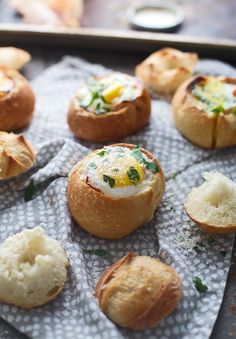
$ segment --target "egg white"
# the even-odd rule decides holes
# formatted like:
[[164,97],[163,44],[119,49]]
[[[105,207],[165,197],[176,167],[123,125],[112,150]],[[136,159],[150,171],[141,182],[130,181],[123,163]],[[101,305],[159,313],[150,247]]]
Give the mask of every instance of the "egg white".
[[[101,80],[95,79],[94,89],[87,82],[84,87],[81,88],[77,94],[78,101],[79,105],[86,108],[90,112],[97,114],[104,114],[105,112],[101,110],[100,111],[96,109],[97,105],[100,103],[102,106],[111,110],[116,106],[125,101],[134,101],[137,97],[141,96],[143,88],[142,84],[137,78],[124,74],[116,72],[118,73],[113,73],[107,76],[100,79]],[[100,91],[101,85],[105,89],[112,85],[116,83],[124,86],[124,87],[119,94],[112,101],[107,104],[98,99],[94,100],[92,104],[90,105],[92,98],[92,92],[91,90],[100,92],[102,95],[102,91]],[[95,85],[97,81],[97,86]]]
[[[129,159],[133,159],[130,148],[125,147],[116,146],[112,147],[103,147],[107,154],[106,156],[102,157],[97,154],[99,151],[86,159],[84,162],[82,172],[82,179],[88,182],[91,186],[100,190],[106,195],[110,196],[114,198],[120,198],[129,197],[139,193],[147,191],[150,187],[153,180],[154,175],[151,170],[147,170],[143,164],[138,164],[143,167],[144,172],[144,176],[143,181],[136,185],[132,184],[128,186],[122,187],[110,187],[108,183],[104,182],[101,176],[102,168],[104,167],[104,163],[108,161],[109,162],[114,163],[119,156],[125,157],[125,161],[128,163]],[[146,161],[151,161],[146,155],[142,153]],[[91,164],[96,164],[94,165],[91,168]]]

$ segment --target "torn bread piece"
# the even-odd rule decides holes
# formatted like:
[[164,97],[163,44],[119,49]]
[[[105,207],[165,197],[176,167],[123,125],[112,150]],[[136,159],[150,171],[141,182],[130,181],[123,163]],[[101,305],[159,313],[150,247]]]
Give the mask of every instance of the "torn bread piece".
[[187,79],[192,76],[195,66],[198,60],[198,55],[195,53],[190,53],[182,52],[178,50],[171,48],[163,48],[158,51],[153,53],[146,59],[140,64],[136,66],[135,71],[136,76],[143,81],[146,86],[151,89],[154,93],[162,95],[172,95],[181,84]]
[[209,233],[228,233],[236,231],[236,183],[232,181],[221,173],[215,172],[205,172],[203,175],[205,182],[198,187],[192,189],[187,198],[185,205],[185,209],[190,218],[200,226],[205,231]]
[[19,70],[26,64],[31,60],[31,55],[26,51],[25,50],[13,47],[0,47],[0,65],[2,65],[7,66],[7,67],[12,69]]
[[44,231],[40,226],[35,228],[21,232],[6,239],[0,247],[0,302],[6,303],[28,309],[42,305],[47,303],[54,299],[60,293],[63,288],[67,278],[67,268],[69,264],[66,254],[59,242],[45,235]]
[[101,310],[113,321],[121,326],[136,330],[144,330],[155,326],[163,319],[173,312],[182,296],[182,282],[177,272],[170,266],[163,263],[158,259],[146,256],[138,256],[133,253],[129,253],[111,266],[103,273],[98,281],[96,288],[95,295],[98,300]]
[[186,81],[179,87],[174,96],[172,102],[173,118],[175,125],[182,135],[194,144],[204,148],[220,148],[228,146],[236,145],[236,78],[216,77],[205,75],[198,75]]

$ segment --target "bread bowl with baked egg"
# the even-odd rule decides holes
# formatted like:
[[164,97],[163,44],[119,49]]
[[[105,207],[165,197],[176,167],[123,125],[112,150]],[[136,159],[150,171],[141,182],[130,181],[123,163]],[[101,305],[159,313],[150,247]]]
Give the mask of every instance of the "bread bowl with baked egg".
[[164,192],[165,184],[165,179],[161,166],[151,153],[137,146],[128,144],[116,144],[94,151],[76,165],[72,170],[69,176],[68,190],[67,194],[68,198],[69,209],[73,217],[76,221],[83,229],[92,234],[99,237],[109,239],[115,239],[123,237],[127,235],[143,224],[150,221],[153,217],[154,213],[161,201]]
[[15,70],[11,69],[1,66],[0,69],[0,131],[14,131],[18,129],[22,128],[29,124],[32,118],[34,109],[35,101],[35,97],[30,85],[26,79],[20,74]]
[[190,53],[184,52],[171,48],[163,48],[153,53],[146,59],[143,62],[136,66],[135,71],[136,76],[144,82],[145,86],[155,93],[161,95],[172,95],[180,85],[187,79],[192,76],[195,66],[198,60],[198,55],[195,53]]
[[158,259],[146,256],[138,256],[133,253],[129,253],[103,272],[98,281],[96,288],[95,295],[98,300],[101,309],[112,321],[121,326],[134,330],[144,330],[155,326],[163,319],[173,312],[182,297],[182,282],[177,272],[170,266],[163,263]]
[[149,121],[151,105],[148,93],[139,80],[126,74],[120,73],[112,73],[104,77],[89,79],[80,89],[75,97],[71,101],[68,113],[68,123],[71,130],[75,136],[81,139],[96,142],[103,142],[118,139],[134,133],[144,127]]
[[204,148],[220,148],[228,146],[236,145],[236,79],[232,78],[208,76],[209,75],[198,75],[183,83],[176,92],[173,98],[172,105],[174,122],[177,128],[188,140],[197,145]]

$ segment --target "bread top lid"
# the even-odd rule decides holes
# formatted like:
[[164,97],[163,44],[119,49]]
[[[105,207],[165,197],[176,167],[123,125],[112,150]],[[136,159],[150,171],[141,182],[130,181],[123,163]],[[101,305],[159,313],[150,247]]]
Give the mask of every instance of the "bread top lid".
[[118,198],[129,197],[148,190],[152,186],[153,182],[160,171],[159,165],[154,157],[149,154],[149,157],[139,146],[118,144],[116,145],[108,146],[94,152],[84,159],[80,173],[81,178],[90,186],[101,191],[105,194],[114,198]]
[[8,74],[7,70],[8,69],[4,67],[0,67],[0,99],[6,96],[14,89],[15,85],[15,83],[11,76]]
[[128,102],[133,101],[139,97],[140,97],[143,91],[143,86],[141,82],[134,77],[130,76],[126,74],[116,72],[100,78],[92,78],[87,81],[85,85],[81,88],[77,94],[76,98],[80,107],[82,107],[88,111],[98,115],[110,112],[119,109],[124,102]]
[[153,53],[145,60],[144,60],[143,64],[152,65],[152,68],[154,72],[160,73],[173,71],[173,70],[181,68],[185,69],[192,73],[198,59],[198,55],[195,53],[189,53],[180,51],[176,49],[170,48],[163,48]]
[[194,98],[196,107],[202,110],[211,116],[217,116],[221,114],[232,114],[236,115],[236,79],[208,76],[201,75],[194,78],[189,84],[187,88],[188,93]]
[[19,174],[23,172],[32,167],[35,161],[35,152],[33,148],[25,139],[22,135],[17,135],[13,133],[0,132],[0,180],[9,178]]

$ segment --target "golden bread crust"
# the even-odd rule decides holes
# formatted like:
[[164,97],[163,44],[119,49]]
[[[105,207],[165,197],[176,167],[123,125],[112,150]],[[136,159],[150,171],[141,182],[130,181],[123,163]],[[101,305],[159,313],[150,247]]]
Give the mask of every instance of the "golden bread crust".
[[[154,174],[154,178],[148,190],[139,193],[132,196],[115,199],[105,194],[99,190],[91,186],[79,177],[83,161],[79,162],[73,169],[69,177],[68,190],[68,202],[70,211],[73,217],[80,226],[88,232],[99,237],[109,239],[117,239],[127,235],[143,224],[150,221],[153,217],[155,211],[159,205],[164,194],[165,182],[164,174],[158,161],[148,152],[144,150],[142,151],[159,166],[160,172]],[[121,146],[131,148],[134,145],[124,144],[115,144],[114,146]]]
[[[211,116],[206,112],[198,108],[196,100],[189,92],[189,90],[194,83],[200,78],[206,80],[207,76],[197,75],[187,80],[179,87],[174,96],[172,102],[172,108],[173,118],[175,125],[182,135],[194,144],[207,149],[218,148],[235,145],[236,143],[236,116],[232,114],[227,114],[221,113],[217,116],[212,114]],[[227,83],[236,84],[236,79],[221,77],[220,80]]]
[[33,114],[35,102],[35,97],[30,85],[26,79],[16,71],[2,67],[0,67],[0,71],[3,71],[7,77],[11,78],[14,82],[15,86],[11,92],[0,99],[0,131],[13,131],[25,127],[31,121]]
[[96,287],[95,295],[99,302],[101,310],[112,320],[116,323],[127,328],[137,330],[142,330],[156,326],[159,322],[170,314],[174,310],[182,295],[182,283],[177,273],[174,269],[157,259],[145,256],[137,256],[132,253],[130,253],[104,271],[99,280]]
[[186,53],[170,48],[164,48],[152,54],[140,64],[136,66],[135,71],[136,76],[143,81],[146,86],[158,94],[162,95],[166,95],[173,94],[182,82],[183,82],[187,79],[193,74],[193,70],[197,62],[198,58],[197,54],[193,53]]
[[0,179],[6,179],[17,175],[27,170],[33,166],[36,157],[34,149],[31,144],[26,141],[23,135],[18,135],[11,133],[4,132],[0,132]]
[[81,139],[96,142],[103,142],[118,139],[127,136],[136,132],[147,124],[150,118],[151,104],[149,94],[144,88],[141,95],[133,101],[126,101],[119,105],[115,111],[110,112],[98,115],[87,111],[83,108],[78,106],[76,98],[71,101],[68,113],[68,123],[71,130],[75,136]]

